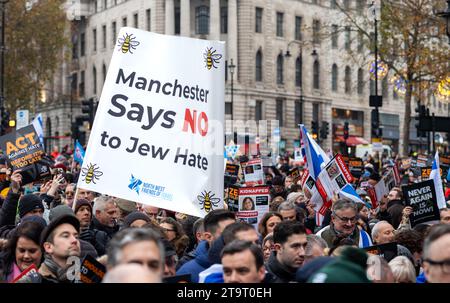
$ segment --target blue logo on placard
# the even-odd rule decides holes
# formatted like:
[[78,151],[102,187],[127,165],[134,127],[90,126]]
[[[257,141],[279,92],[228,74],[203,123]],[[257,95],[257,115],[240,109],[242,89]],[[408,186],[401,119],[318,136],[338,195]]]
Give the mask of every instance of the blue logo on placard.
[[132,175],[131,174],[130,183],[128,186],[131,190],[135,190],[138,195],[140,190],[140,186],[143,182],[140,179],[136,178]]

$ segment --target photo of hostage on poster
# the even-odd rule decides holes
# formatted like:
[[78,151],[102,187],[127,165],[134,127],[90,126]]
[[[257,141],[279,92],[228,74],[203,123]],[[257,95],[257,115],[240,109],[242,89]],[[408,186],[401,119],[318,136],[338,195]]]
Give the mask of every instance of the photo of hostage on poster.
[[31,124],[0,137],[0,147],[7,158],[8,164],[12,171],[20,170],[20,174],[22,175],[22,184],[24,185],[43,178],[49,177],[51,174],[49,166],[52,164],[45,157],[45,152],[38,135],[33,125]]
[[261,159],[254,159],[244,163],[241,163],[242,169],[244,173],[245,184],[246,186],[250,186],[263,185],[264,183],[264,175],[262,161]]
[[256,227],[259,222],[264,214],[269,211],[269,207],[270,193],[269,187],[261,186],[262,187],[242,188],[239,189],[239,204],[238,211],[235,216],[242,221],[246,222],[255,226]]

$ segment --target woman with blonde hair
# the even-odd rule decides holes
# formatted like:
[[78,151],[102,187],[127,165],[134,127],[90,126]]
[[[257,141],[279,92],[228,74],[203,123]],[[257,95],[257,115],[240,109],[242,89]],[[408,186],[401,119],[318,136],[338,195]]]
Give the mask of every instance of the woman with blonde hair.
[[397,256],[389,262],[389,265],[393,273],[394,277],[395,283],[415,283],[416,281],[415,269],[413,265],[409,259],[407,257],[403,256]]

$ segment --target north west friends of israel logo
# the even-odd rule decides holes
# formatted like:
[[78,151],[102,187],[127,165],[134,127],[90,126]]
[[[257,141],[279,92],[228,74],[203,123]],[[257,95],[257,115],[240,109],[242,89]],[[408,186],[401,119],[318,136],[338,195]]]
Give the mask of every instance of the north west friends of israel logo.
[[167,191],[166,187],[157,185],[155,184],[145,182],[131,174],[130,183],[128,186],[129,189],[134,191],[139,195],[141,194],[153,197],[158,197],[168,201],[172,201],[173,199],[173,195]]

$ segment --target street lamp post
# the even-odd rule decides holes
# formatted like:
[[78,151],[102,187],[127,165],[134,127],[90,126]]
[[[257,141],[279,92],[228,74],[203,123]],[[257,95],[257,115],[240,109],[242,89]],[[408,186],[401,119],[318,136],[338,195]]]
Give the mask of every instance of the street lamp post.
[[[5,12],[6,8],[6,4],[9,0],[2,0],[0,1],[1,7],[1,13],[2,17],[1,30],[1,39],[0,43],[1,61],[0,71],[1,75],[0,88],[0,111],[1,118],[2,120],[5,116],[5,93],[4,95],[5,89],[5,79],[4,81],[5,75],[5,40],[5,20],[6,16]],[[2,125],[6,124],[4,123],[6,122],[2,121]]]
[[450,45],[450,0],[447,0],[447,9],[445,12],[441,12],[437,14],[439,16],[446,19],[446,33],[448,37],[448,41]]
[[236,66],[237,65],[233,64],[233,60],[231,57],[230,61],[230,65],[228,65],[229,70],[231,78],[231,120],[233,120],[233,110],[234,92],[233,82],[234,74],[235,70]]

